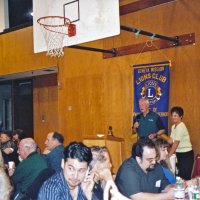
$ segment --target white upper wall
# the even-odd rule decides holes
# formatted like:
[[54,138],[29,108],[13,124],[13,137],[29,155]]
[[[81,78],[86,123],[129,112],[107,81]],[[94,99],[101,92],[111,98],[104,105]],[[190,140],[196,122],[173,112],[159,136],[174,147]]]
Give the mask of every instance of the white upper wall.
[[4,32],[2,31],[6,28],[9,28],[9,24],[8,13],[8,0],[0,0],[0,32]]

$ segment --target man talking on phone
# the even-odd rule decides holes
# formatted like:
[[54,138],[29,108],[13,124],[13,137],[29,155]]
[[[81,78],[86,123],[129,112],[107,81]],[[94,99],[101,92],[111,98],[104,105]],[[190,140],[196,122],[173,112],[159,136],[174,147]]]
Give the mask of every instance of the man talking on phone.
[[93,182],[94,175],[92,173],[88,173],[88,166],[92,159],[92,154],[90,148],[81,143],[75,142],[71,142],[64,150],[64,157],[61,164],[62,169],[61,172],[54,175],[47,180],[42,186],[39,192],[38,200],[78,200],[98,200],[93,193],[94,180]]

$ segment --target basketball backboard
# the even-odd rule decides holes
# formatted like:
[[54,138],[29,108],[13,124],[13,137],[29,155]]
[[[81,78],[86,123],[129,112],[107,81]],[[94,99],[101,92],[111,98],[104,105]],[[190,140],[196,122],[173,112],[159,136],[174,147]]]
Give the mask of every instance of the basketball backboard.
[[63,46],[68,46],[75,45],[104,38],[109,37],[120,34],[119,9],[119,0],[41,0],[33,0],[33,15],[34,49],[35,53],[46,51],[47,49],[44,37],[40,26],[37,22],[38,19],[45,16],[63,16],[69,18],[76,26],[76,36],[70,37],[66,36],[64,39]]

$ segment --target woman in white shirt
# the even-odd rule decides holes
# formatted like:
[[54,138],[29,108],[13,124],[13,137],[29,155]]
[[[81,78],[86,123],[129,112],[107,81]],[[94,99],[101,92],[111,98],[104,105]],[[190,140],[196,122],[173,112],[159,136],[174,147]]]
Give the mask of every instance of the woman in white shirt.
[[180,107],[173,107],[171,110],[171,117],[173,124],[171,130],[171,138],[170,142],[172,143],[172,146],[169,152],[169,156],[170,156],[174,153],[176,153],[178,163],[177,164],[178,171],[177,175],[184,179],[185,180],[190,180],[194,161],[194,154],[188,131],[185,125],[182,121],[182,120],[184,113],[183,109]]

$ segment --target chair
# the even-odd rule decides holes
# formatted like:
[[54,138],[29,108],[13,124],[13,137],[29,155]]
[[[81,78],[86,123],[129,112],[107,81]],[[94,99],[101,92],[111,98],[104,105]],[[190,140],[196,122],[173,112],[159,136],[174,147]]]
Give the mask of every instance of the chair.
[[29,188],[28,188],[26,192],[20,200],[37,200],[37,197],[40,189],[43,183],[50,177],[55,173],[55,170],[51,169],[52,168],[47,168],[40,172],[40,173]]

